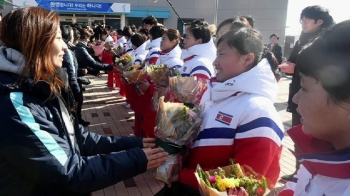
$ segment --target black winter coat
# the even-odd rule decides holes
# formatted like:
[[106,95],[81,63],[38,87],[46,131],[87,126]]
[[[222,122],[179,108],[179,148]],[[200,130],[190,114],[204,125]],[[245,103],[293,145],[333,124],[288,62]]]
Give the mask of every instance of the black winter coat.
[[299,75],[299,71],[297,62],[297,58],[299,53],[303,47],[317,37],[322,31],[321,28],[320,30],[313,33],[308,34],[302,33],[299,40],[296,43],[294,47],[288,60],[288,61],[296,64],[293,75],[292,82],[290,83],[289,94],[287,111],[292,113],[296,112],[298,105],[293,102],[292,99],[295,94],[300,90],[301,86],[300,84],[301,80]]
[[85,68],[88,70],[88,74],[95,75],[97,75],[101,70],[112,71],[113,69],[113,65],[104,64],[95,60],[92,56],[93,50],[93,49],[89,47],[84,43],[82,41],[78,41],[80,42],[76,45],[75,51],[75,55],[78,62],[79,68]]
[[80,89],[77,78],[78,78],[78,63],[74,54],[75,46],[67,42],[68,50],[66,50],[64,55],[63,58],[62,69],[63,67],[66,71],[68,75],[68,79],[69,85],[71,89],[73,94],[76,101],[80,100],[79,98],[81,89]]
[[282,62],[282,47],[278,44],[274,45],[274,48],[273,46],[271,50],[271,45],[269,44],[268,43],[267,47],[274,55],[276,58],[279,64],[283,63]]

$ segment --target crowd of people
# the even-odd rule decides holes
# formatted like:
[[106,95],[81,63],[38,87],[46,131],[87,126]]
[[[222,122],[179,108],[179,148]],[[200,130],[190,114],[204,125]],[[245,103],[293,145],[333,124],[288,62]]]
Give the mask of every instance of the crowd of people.
[[[254,28],[254,19],[250,16],[239,16],[224,20],[215,30],[206,21],[196,20],[186,25],[186,36],[181,36],[178,30],[160,25],[155,17],[149,16],[142,20],[144,27],[136,29],[134,24],[114,31],[110,26],[82,27],[78,25],[60,25],[57,13],[38,7],[29,7],[13,10],[2,19],[0,33],[2,45],[0,49],[0,107],[2,111],[0,122],[3,126],[0,132],[0,195],[86,195],[159,166],[167,159],[169,153],[155,144],[155,133],[157,110],[154,106],[153,99],[157,93],[171,93],[168,86],[156,85],[150,77],[136,82],[130,82],[120,73],[115,64],[116,59],[130,53],[133,65],[139,65],[140,69],[152,65],[164,64],[168,67],[176,70],[183,77],[194,77],[207,81],[207,89],[201,97],[200,104],[203,108],[203,119],[198,134],[183,159],[182,168],[177,175],[172,177],[155,196],[195,196],[200,194],[194,173],[199,163],[205,171],[229,165],[229,160],[234,159],[236,163],[246,165],[267,178],[272,187],[278,182],[280,170],[280,159],[283,146],[284,128],[274,104],[278,92],[279,70],[293,75],[288,103],[288,111],[292,113],[292,129],[286,131],[295,143],[295,155],[299,163],[294,174],[282,177],[288,182],[282,192],[270,191],[270,195],[350,195],[349,155],[350,151],[350,56],[350,39],[347,33],[350,28],[350,20],[335,24],[328,11],[320,6],[309,6],[304,9],[300,16],[303,31],[287,62],[282,63],[282,49],[277,43],[279,38],[275,33],[270,36],[271,43],[265,48],[260,31]],[[82,110],[84,85],[89,85],[88,75],[99,77],[104,71],[108,74],[107,87],[119,90],[118,97],[127,99],[124,107],[132,109],[135,115],[134,135],[129,137],[104,136],[83,130],[89,123],[82,119]],[[167,101],[176,103],[180,100],[173,99]]]

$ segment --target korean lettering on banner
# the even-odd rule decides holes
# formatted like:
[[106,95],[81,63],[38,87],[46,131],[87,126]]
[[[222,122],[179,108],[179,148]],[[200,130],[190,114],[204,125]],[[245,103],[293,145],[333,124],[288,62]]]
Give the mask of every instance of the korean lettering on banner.
[[59,2],[50,2],[50,7],[53,8],[66,8],[64,7],[70,8],[74,7],[74,4],[73,3]]
[[77,3],[79,2],[74,3],[66,2],[61,2],[53,1],[51,2],[50,3],[50,7],[53,8],[66,8],[85,9],[90,8],[97,9],[101,9],[103,8],[103,4],[99,3]]
[[75,3],[75,7],[78,8],[85,9],[86,7],[86,5],[82,3]]
[[102,4],[94,3],[88,3],[87,6],[89,8],[96,8],[101,9],[102,8]]

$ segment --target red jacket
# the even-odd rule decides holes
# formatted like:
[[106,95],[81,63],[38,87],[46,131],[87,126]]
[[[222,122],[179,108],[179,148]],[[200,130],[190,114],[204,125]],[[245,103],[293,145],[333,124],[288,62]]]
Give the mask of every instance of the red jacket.
[[104,49],[104,51],[102,53],[102,63],[106,64],[110,64],[112,65],[114,64],[113,60],[113,56],[109,51],[109,50]]

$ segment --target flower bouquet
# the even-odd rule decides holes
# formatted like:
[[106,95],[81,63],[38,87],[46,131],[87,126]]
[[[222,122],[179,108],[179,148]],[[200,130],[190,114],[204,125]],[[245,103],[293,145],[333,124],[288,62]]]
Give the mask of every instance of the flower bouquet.
[[114,53],[115,54],[119,56],[122,54],[123,54],[124,50],[123,44],[120,43],[119,45],[113,47],[112,50]]
[[[170,69],[164,64],[160,64],[158,65],[151,65],[147,67],[147,72],[148,74],[151,78],[153,82],[156,86],[167,87],[169,86],[169,79]],[[166,96],[167,92],[161,92],[155,91],[153,98],[153,105],[155,110],[157,110],[158,109],[159,97]]]
[[129,68],[129,69],[123,72],[124,77],[130,82],[135,83],[139,83],[137,82],[142,81],[146,79],[147,75],[146,69],[144,68],[142,68],[138,65],[134,65],[130,67]]
[[157,115],[156,123],[157,127],[156,126],[155,134],[158,138],[156,140],[156,144],[166,150],[170,154],[165,162],[155,170],[154,175],[157,179],[167,183],[173,176],[177,175],[182,165],[182,155],[186,154],[186,148],[197,136],[202,120],[202,108],[199,106],[190,109],[182,103],[174,103],[164,102],[164,97],[160,97],[159,102],[159,107]]
[[198,165],[195,175],[197,179],[199,184],[199,188],[201,195],[206,196],[233,196],[237,195],[248,196],[260,196],[264,195],[268,187],[268,183],[267,179],[263,176],[255,173],[250,167],[246,166],[242,166],[239,164],[235,164],[231,160],[231,165],[221,168],[219,167],[218,169],[209,171],[203,171],[201,167]]
[[203,94],[207,88],[207,80],[197,78],[196,76],[186,77],[176,76],[178,77],[171,77],[169,80],[169,84],[171,92],[174,94],[175,98],[183,103],[187,103],[196,104],[198,105]]
[[119,58],[116,58],[115,61],[116,67],[120,72],[125,71],[130,70],[130,68],[132,65],[132,57],[129,53],[125,54]]

